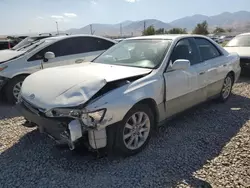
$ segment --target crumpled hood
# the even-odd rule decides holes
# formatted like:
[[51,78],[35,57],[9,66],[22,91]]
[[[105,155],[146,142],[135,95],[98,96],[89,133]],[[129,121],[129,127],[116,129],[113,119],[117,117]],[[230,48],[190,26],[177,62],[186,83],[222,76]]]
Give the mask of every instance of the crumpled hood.
[[0,50],[0,63],[3,62],[7,61],[20,55],[26,52],[24,51],[8,50]]
[[150,73],[151,69],[138,68],[122,66],[100,64],[98,63],[89,63],[78,64],[45,69],[37,72],[29,76],[24,80],[21,91],[21,96],[26,100],[38,107],[48,110],[55,107],[69,107],[78,105],[86,102],[96,93],[109,82],[122,79],[145,74]]
[[224,49],[230,53],[234,53],[233,52],[237,53],[240,57],[250,57],[250,47],[224,47]]

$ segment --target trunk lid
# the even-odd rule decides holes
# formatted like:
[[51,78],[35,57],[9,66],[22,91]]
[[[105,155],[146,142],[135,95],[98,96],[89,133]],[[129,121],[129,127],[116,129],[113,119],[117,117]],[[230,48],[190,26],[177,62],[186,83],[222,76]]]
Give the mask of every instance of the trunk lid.
[[224,47],[224,49],[230,53],[234,53],[233,52],[237,53],[240,57],[250,57],[250,47]]

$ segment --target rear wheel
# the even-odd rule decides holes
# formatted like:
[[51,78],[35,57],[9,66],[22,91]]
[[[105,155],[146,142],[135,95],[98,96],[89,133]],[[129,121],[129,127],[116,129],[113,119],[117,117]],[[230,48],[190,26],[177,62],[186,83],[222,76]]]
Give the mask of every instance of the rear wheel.
[[233,76],[232,74],[228,74],[224,80],[223,86],[220,94],[219,98],[218,98],[220,102],[224,102],[227,101],[231,94],[232,90],[233,83],[234,81]]
[[117,150],[120,155],[124,156],[128,156],[133,155],[143,150],[148,143],[150,139],[153,127],[154,121],[154,117],[152,112],[148,106],[148,105],[143,104],[139,104],[132,108],[127,114],[124,118],[123,120],[118,126],[116,133],[115,150]]
[[16,77],[10,80],[6,87],[5,94],[7,99],[9,103],[14,104],[17,102],[18,98],[21,88],[23,82],[26,77],[27,76],[20,76]]

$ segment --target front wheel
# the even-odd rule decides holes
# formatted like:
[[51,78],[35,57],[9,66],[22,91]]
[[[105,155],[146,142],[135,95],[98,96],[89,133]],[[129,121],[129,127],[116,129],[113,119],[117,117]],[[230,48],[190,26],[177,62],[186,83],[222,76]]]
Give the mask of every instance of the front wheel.
[[9,103],[14,104],[17,102],[19,94],[21,90],[21,87],[23,82],[26,77],[27,76],[19,76],[17,77],[16,77],[10,80],[6,87],[5,94],[7,99]]
[[126,115],[119,126],[116,132],[116,137],[115,148],[121,156],[128,156],[133,155],[143,150],[148,143],[150,139],[154,123],[154,117],[152,112],[148,106],[148,105],[143,104],[139,104],[132,108]]
[[219,98],[218,98],[220,102],[224,102],[227,101],[231,94],[232,90],[233,83],[234,81],[233,76],[232,74],[228,74],[224,80],[223,86],[220,94]]

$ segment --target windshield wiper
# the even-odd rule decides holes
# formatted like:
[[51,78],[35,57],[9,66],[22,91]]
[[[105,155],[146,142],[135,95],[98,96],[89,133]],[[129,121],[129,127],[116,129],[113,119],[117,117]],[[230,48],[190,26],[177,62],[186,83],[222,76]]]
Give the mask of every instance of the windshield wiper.
[[19,51],[33,45],[34,44],[40,41],[41,40],[37,40],[37,41],[32,42],[28,44],[17,49],[15,50]]

